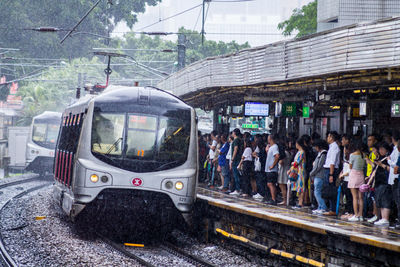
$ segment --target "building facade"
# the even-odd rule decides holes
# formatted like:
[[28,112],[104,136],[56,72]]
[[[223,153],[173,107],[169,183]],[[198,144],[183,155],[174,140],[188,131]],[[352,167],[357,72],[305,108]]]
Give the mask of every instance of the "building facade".
[[392,17],[400,16],[400,0],[318,0],[317,29],[318,32],[335,28],[349,25],[366,21],[372,21]]

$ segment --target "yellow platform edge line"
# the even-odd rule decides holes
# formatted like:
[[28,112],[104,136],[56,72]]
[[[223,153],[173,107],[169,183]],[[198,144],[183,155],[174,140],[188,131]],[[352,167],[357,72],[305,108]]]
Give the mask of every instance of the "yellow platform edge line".
[[[306,258],[302,256],[275,249],[270,249],[270,253],[279,256],[290,259],[294,259],[300,262],[311,265],[312,266],[321,267],[325,267],[325,264],[321,262],[316,261],[312,259]],[[256,243],[244,237],[233,234],[231,234],[219,228],[215,228],[216,232],[219,233],[228,238],[234,239],[240,241],[244,243],[248,243],[250,242],[256,244],[258,243]],[[264,246],[259,244],[258,244],[259,246]]]
[[354,242],[360,243],[373,246],[376,247],[382,248],[400,253],[400,246],[393,245],[388,243],[368,238],[356,236],[350,236],[350,240]]

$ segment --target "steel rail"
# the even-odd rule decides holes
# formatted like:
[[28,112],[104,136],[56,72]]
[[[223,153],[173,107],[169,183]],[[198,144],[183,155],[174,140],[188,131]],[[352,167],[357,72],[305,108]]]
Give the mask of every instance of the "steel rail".
[[197,256],[189,253],[168,242],[166,242],[160,247],[171,254],[184,259],[190,263],[196,266],[213,267],[218,266],[205,260],[200,257]]
[[122,247],[122,246],[113,241],[108,238],[106,238],[101,235],[97,233],[97,234],[103,241],[104,242],[112,247],[119,252],[128,257],[135,260],[136,261],[140,264],[147,267],[154,267],[157,266],[150,263],[141,257],[138,256]]
[[[0,260],[6,265],[4,266],[11,267],[18,266],[11,256],[8,252],[5,246],[2,234],[0,233]],[[20,198],[25,195],[30,193],[31,192],[38,190],[49,185],[50,183],[49,181],[48,183],[36,186],[32,188],[30,188],[8,199],[0,208],[0,215],[3,210],[12,200]],[[39,176],[35,176],[37,177],[29,178],[29,179],[12,182],[5,184],[0,185],[0,188],[5,188],[7,187],[31,182],[35,180],[38,180]]]

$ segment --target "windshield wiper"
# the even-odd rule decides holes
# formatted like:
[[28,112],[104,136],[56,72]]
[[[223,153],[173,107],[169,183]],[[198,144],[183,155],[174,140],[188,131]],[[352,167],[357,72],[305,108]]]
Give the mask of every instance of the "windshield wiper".
[[156,168],[155,171],[161,170],[166,167],[170,165],[175,164],[181,162],[178,160],[170,162],[169,162],[162,165]]
[[117,146],[122,139],[122,137],[121,137],[117,139],[109,149],[104,155],[109,155],[113,149]]

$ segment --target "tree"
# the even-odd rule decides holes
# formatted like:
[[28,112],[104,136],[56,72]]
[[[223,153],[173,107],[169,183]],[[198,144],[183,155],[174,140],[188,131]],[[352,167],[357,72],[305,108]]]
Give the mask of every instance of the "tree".
[[[78,57],[87,56],[93,46],[98,43],[92,35],[84,34],[75,34],[60,45],[60,41],[66,33],[65,31],[61,32],[41,33],[27,29],[49,26],[70,30],[92,6],[96,2],[93,0],[73,0],[63,1],[43,0],[4,0],[1,5],[0,12],[0,25],[1,47],[21,48],[21,54],[25,56],[32,57],[74,58]],[[112,5],[107,4],[110,1],[103,0],[89,15],[76,30],[78,32],[88,32],[103,35],[107,35],[119,21],[125,21],[130,28],[137,20],[137,13],[144,12],[146,5],[155,5],[162,0],[134,0],[112,1]]]
[[[35,78],[40,81],[24,81],[20,83],[19,91],[17,95],[22,97],[22,99],[24,106],[22,113],[22,118],[19,124],[24,125],[29,125],[33,117],[45,111],[63,111],[65,107],[73,102],[78,84],[78,74],[80,73],[87,83],[95,84],[99,82],[103,82],[105,78],[103,70],[105,65],[102,64],[98,58],[89,59],[84,58],[80,59],[75,59],[69,64],[67,64],[61,68],[50,68],[47,72],[40,76]],[[118,73],[113,72],[113,76],[118,77]]]
[[[196,61],[209,57],[222,55],[235,52],[250,47],[249,43],[238,44],[234,41],[227,43],[221,41],[217,42],[209,40],[205,40],[203,45],[201,40],[201,36],[198,32],[184,29],[186,28],[181,27],[178,32],[186,35],[186,65],[190,64]],[[125,40],[113,43],[115,48],[130,49],[159,50],[163,50],[167,49],[172,50],[177,50],[177,41],[167,41],[158,36],[152,37],[144,35],[137,35],[133,33],[127,33],[125,36]],[[177,53],[156,53],[148,51],[121,51],[121,53],[125,53],[139,61],[146,61],[150,67],[158,69],[163,72],[170,73],[176,68],[173,63],[177,61]],[[121,74],[126,73],[120,67],[117,71]],[[139,72],[144,75],[151,75],[151,73]]]
[[315,33],[317,29],[317,0],[316,0],[304,6],[300,9],[294,9],[292,16],[289,19],[278,24],[278,29],[283,31],[283,36],[290,36],[293,31],[298,31],[296,37],[301,37],[310,34]]

